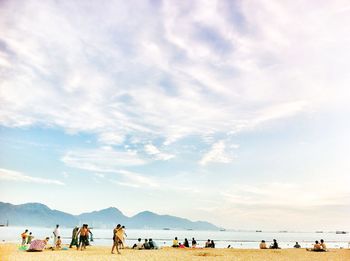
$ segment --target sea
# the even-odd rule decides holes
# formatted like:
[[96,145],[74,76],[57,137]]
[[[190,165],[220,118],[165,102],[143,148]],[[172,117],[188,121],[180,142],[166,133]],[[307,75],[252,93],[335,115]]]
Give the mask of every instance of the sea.
[[[214,240],[216,248],[226,248],[229,246],[234,248],[253,249],[257,249],[261,240],[265,240],[268,246],[275,238],[281,248],[293,248],[295,242],[299,242],[302,248],[307,248],[311,247],[315,240],[324,239],[329,248],[349,248],[350,241],[350,237],[349,233],[343,234],[336,233],[335,231],[331,232],[320,231],[316,232],[284,231],[239,231],[235,230],[215,231],[180,230],[126,229],[126,245],[131,246],[137,242],[137,238],[147,239],[152,238],[156,243],[158,247],[171,246],[174,236],[178,238],[179,242],[183,242],[186,237],[191,244],[192,237],[196,239],[198,247],[204,247],[205,243],[208,239]],[[53,232],[54,228],[34,227],[0,227],[0,243],[16,243],[20,244],[21,240],[20,235],[27,228],[36,239],[43,239],[48,236],[51,238],[49,243],[53,244]],[[112,246],[112,241],[113,233],[112,229],[104,229],[92,228],[93,238],[91,245],[102,246]],[[72,228],[61,228],[61,235],[63,244],[69,244],[71,240]]]

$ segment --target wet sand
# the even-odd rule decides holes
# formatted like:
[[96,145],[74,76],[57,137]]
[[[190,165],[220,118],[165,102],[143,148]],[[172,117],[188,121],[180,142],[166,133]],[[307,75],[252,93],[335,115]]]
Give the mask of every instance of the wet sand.
[[180,261],[187,260],[220,260],[241,261],[252,260],[282,261],[303,260],[308,261],[313,260],[317,261],[330,260],[334,261],[336,260],[343,261],[350,260],[350,249],[332,249],[328,252],[310,252],[303,249],[262,250],[256,249],[183,249],[163,248],[159,250],[139,250],[125,249],[121,250],[121,255],[116,254],[112,255],[110,252],[110,247],[91,246],[82,252],[75,249],[63,250],[46,250],[42,252],[30,253],[18,250],[18,244],[0,244],[0,261],[38,261],[42,260],[53,261],[78,261],[82,260],[91,261],[128,260],[132,261],[137,260],[150,260],[154,261],[163,260],[169,261],[176,260]]

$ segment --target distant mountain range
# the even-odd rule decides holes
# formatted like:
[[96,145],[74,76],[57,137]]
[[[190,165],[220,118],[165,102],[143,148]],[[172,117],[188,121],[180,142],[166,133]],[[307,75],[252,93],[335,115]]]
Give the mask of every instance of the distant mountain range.
[[86,223],[95,228],[110,228],[115,226],[119,223],[124,225],[128,228],[143,229],[141,228],[160,229],[182,229],[205,230],[219,230],[220,228],[208,222],[202,221],[198,221],[194,222],[187,219],[168,215],[161,215],[148,211],[141,212],[131,217],[125,216],[121,211],[114,207],[91,212],[74,215],[60,211],[51,209],[44,204],[36,203],[30,203],[15,205],[8,203],[0,202],[0,224],[6,224],[8,221],[10,226],[31,226],[52,227],[57,224],[59,224],[63,227],[71,227],[85,223]]

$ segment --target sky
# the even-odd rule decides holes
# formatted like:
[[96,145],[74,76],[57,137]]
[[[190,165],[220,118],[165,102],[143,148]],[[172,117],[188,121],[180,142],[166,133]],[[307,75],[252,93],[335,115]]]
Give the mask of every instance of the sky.
[[197,220],[205,220],[229,229],[349,230],[350,202],[350,137],[350,89],[350,33],[350,5],[348,0],[328,1],[215,0],[179,1],[144,0],[140,1],[34,1],[0,0],[0,201],[12,203],[41,202],[54,209],[76,214],[115,206],[129,217],[145,210]]

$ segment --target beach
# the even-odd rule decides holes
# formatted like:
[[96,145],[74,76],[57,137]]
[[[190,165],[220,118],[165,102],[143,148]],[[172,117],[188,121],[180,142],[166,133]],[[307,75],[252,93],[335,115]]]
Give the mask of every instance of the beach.
[[233,261],[254,260],[267,260],[271,261],[296,260],[316,260],[320,261],[324,260],[341,261],[350,260],[350,249],[332,249],[328,252],[310,252],[303,249],[281,249],[277,250],[241,249],[177,249],[166,247],[159,250],[142,250],[122,249],[120,255],[110,253],[110,247],[92,246],[83,251],[77,251],[75,248],[67,250],[46,250],[42,252],[30,253],[24,251],[18,250],[19,244],[0,244],[0,253],[1,261],[14,261],[21,260],[32,261],[43,260],[54,261],[58,260],[63,261],[67,260],[74,261],[86,260],[91,261],[96,260],[100,261],[119,260],[168,260],[229,260]]

